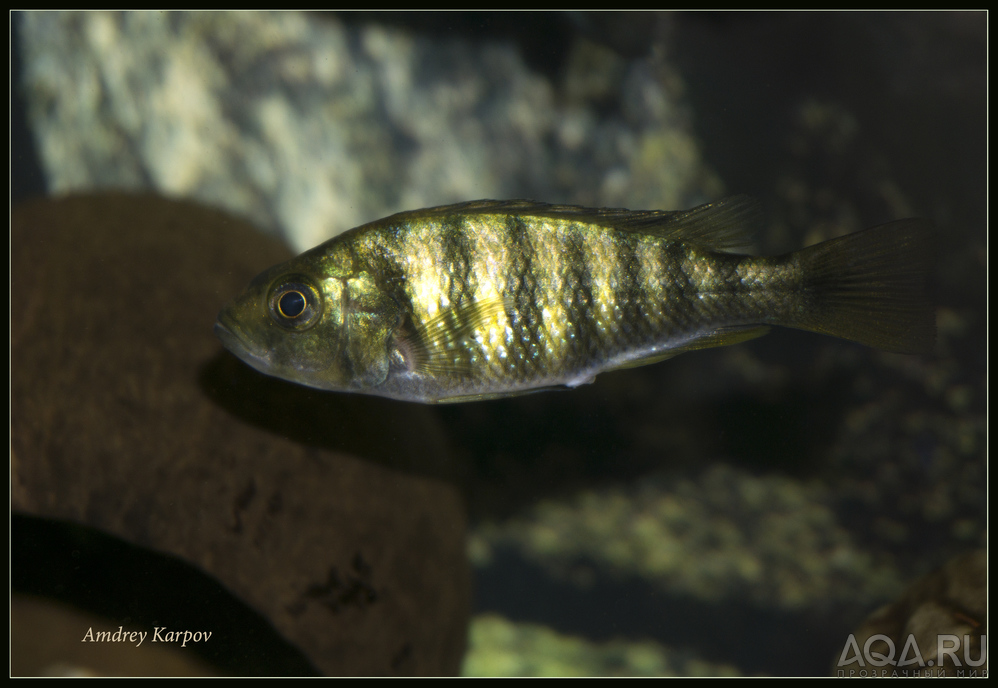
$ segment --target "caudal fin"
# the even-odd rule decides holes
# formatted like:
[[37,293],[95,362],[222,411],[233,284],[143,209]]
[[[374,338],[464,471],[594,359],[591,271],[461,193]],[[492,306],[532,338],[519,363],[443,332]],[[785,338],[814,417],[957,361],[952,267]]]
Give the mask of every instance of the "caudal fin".
[[932,351],[935,338],[935,313],[927,295],[926,280],[930,257],[930,230],[927,222],[915,218],[893,222],[815,245],[797,252],[810,307],[796,319],[793,326],[850,340],[887,351],[911,354],[926,354]]

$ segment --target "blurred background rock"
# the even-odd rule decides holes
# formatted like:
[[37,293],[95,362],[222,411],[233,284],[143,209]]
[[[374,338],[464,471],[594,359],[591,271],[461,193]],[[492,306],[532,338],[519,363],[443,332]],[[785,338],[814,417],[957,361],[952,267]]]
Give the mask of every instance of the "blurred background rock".
[[757,242],[763,252],[780,252],[904,216],[926,216],[937,226],[937,355],[925,359],[885,354],[811,335],[783,331],[732,349],[697,353],[654,367],[605,375],[587,389],[432,410],[454,450],[443,477],[462,487],[473,522],[468,554],[476,567],[478,620],[472,625],[467,671],[530,673],[538,661],[494,662],[489,652],[529,654],[547,637],[579,638],[549,651],[592,673],[618,673],[620,651],[600,666],[594,648],[626,643],[690,661],[626,664],[628,672],[824,674],[852,628],[912,580],[986,540],[986,469],[986,15],[958,13],[551,14],[296,14],[27,13],[14,15],[12,197],[115,187],[196,199],[250,219],[297,250],[397,210],[489,197],[645,208],[682,208],[729,193],[753,193],[765,208]]
[[[51,191],[58,193],[93,187],[154,188],[166,194],[192,198],[245,215],[301,250],[366,221],[397,211],[477,198],[533,197],[592,205],[684,206],[703,195],[707,177],[674,99],[669,93],[663,61],[626,61],[604,46],[586,41],[568,41],[555,80],[530,68],[511,40],[477,41],[461,34],[470,17],[439,15],[434,36],[426,17],[421,32],[405,26],[406,16],[283,13],[54,13],[23,15],[24,61],[29,115]],[[534,22],[544,15],[480,15],[486,27],[494,17],[512,29],[512,17]],[[597,111],[599,103],[611,104],[613,113]]]

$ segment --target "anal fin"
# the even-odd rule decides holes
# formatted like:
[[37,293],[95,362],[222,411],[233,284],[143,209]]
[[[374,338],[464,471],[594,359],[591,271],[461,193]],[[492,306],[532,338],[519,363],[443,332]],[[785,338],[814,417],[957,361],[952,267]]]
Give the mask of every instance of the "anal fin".
[[663,351],[659,351],[646,356],[629,360],[622,364],[614,367],[613,370],[628,369],[656,363],[690,351],[739,344],[762,336],[768,333],[770,329],[768,326],[748,326],[746,327],[733,327],[721,328],[682,345]]

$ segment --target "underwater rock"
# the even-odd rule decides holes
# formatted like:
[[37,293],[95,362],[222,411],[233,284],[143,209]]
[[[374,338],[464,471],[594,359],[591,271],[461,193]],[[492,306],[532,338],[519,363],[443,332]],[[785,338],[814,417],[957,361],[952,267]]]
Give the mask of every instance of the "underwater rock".
[[[412,467],[445,464],[449,452],[429,408],[343,395],[317,394],[258,375],[224,351],[211,330],[219,306],[263,267],[286,257],[286,250],[230,216],[191,204],[145,195],[104,194],[28,203],[12,213],[12,304],[11,456],[12,508],[17,512],[83,524],[184,559],[207,572],[267,619],[327,674],[451,674],[459,672],[469,614],[470,582],[464,547],[465,509],[456,489]],[[196,606],[189,623],[198,627]]]
[[469,634],[469,650],[464,663],[463,676],[736,676],[740,673],[734,666],[706,661],[687,648],[668,648],[649,640],[613,640],[605,642],[591,642],[581,637],[563,634],[547,627],[528,623],[516,623],[495,614],[484,614],[474,619]]
[[481,524],[472,531],[469,548],[474,565],[487,569],[490,558],[511,551],[549,571],[551,576],[584,589],[593,587],[594,579],[625,579],[630,576],[649,582],[662,595],[680,595],[707,605],[748,604],[769,612],[818,614],[834,608],[838,614],[861,613],[900,591],[904,577],[890,558],[866,548],[864,543],[836,517],[834,495],[821,485],[772,474],[757,476],[744,469],[719,463],[697,474],[650,475],[625,489],[618,487],[580,492],[571,500],[545,500],[514,520]]
[[[910,675],[917,670],[923,673],[915,675],[972,676],[987,676],[986,624],[987,620],[987,555],[984,549],[957,556],[940,569],[922,577],[910,586],[900,598],[871,614],[853,635],[856,641],[846,646],[832,670],[834,675],[859,675]],[[885,662],[879,665],[867,660],[872,656],[876,662]]]
[[[453,26],[454,17],[424,18],[422,30],[412,28],[419,17],[288,12],[266,13],[26,12],[18,15],[23,42],[25,98],[49,188],[60,193],[115,187],[187,197],[246,216],[302,251],[335,234],[393,212],[481,198],[529,198],[594,206],[683,209],[722,194],[717,178],[704,164],[662,55],[628,61],[589,41],[575,39],[562,67],[549,74],[530,68],[513,41],[470,35]],[[562,36],[544,35],[543,52],[559,55]],[[670,15],[660,14],[641,23],[662,32]]]

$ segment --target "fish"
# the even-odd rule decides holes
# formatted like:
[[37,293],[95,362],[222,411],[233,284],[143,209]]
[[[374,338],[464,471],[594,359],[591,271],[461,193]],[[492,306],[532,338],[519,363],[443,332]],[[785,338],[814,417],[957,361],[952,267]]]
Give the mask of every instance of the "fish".
[[685,352],[740,343],[765,334],[774,325],[830,335],[891,352],[926,355],[934,348],[935,322],[925,285],[930,255],[930,225],[922,219],[899,220],[778,256],[754,256],[745,252],[757,204],[746,196],[737,196],[682,211],[591,208],[518,200],[482,200],[399,213],[348,231],[257,276],[243,293],[221,308],[214,330],[226,348],[260,372],[311,387],[426,403],[481,401],[542,390],[573,388],[593,381],[600,372],[653,364]]

